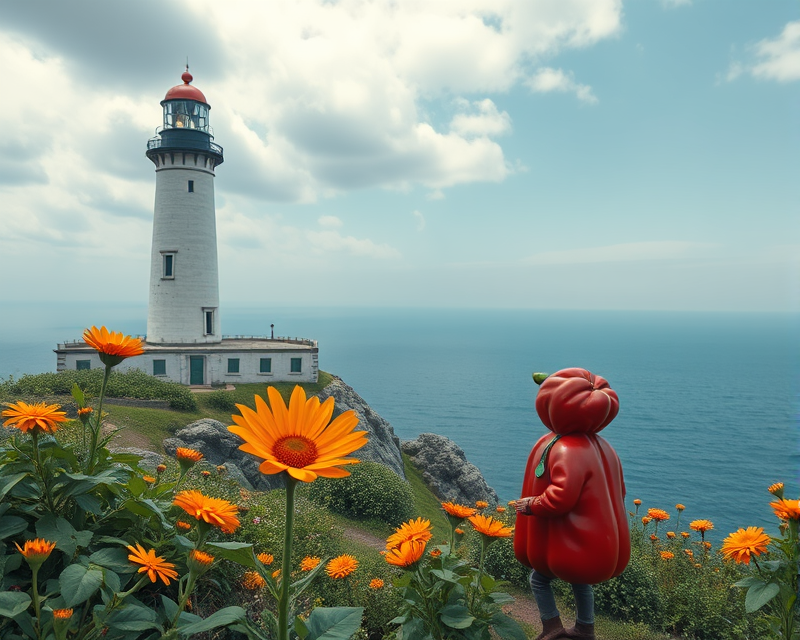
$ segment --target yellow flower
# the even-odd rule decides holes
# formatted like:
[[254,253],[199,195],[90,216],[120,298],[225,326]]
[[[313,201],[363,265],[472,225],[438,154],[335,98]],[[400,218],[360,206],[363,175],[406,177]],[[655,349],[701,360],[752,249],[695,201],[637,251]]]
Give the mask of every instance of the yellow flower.
[[513,533],[513,528],[505,526],[503,522],[490,516],[484,516],[480,514],[467,518],[477,532],[483,535],[494,538],[507,537],[511,537]]
[[57,609],[53,610],[53,617],[58,620],[65,620],[70,618],[73,614],[73,608],[67,609]]
[[398,546],[405,542],[412,541],[419,541],[426,542],[431,539],[432,535],[431,530],[431,524],[429,520],[420,517],[415,520],[410,520],[402,524],[396,528],[394,533],[387,538],[386,549],[390,549]]
[[26,541],[21,548],[15,541],[15,545],[19,551],[25,558],[28,563],[34,565],[41,565],[49,556],[57,544],[54,542],[50,542],[40,538]]
[[416,563],[423,556],[426,545],[426,541],[418,539],[405,541],[394,547],[386,553],[384,557],[387,563],[400,567],[408,567]]
[[236,506],[223,499],[209,497],[196,490],[187,490],[177,494],[173,500],[173,504],[183,509],[189,515],[219,528],[225,533],[231,533],[241,524],[236,516],[238,511]]
[[751,556],[758,556],[766,552],[771,539],[768,535],[765,534],[763,528],[751,526],[746,529],[741,528],[724,539],[721,549],[723,556],[729,559],[733,558],[738,563],[749,564]]
[[152,583],[155,583],[159,577],[165,585],[170,585],[170,579],[176,578],[178,574],[174,569],[175,565],[165,561],[162,557],[156,556],[154,548],[146,551],[138,542],[135,547],[128,544],[127,549],[131,552],[127,559],[133,563],[143,565],[139,568],[138,573],[142,573],[146,572]]
[[463,519],[476,514],[476,509],[451,502],[445,502],[440,504],[447,514],[456,518]]
[[781,498],[774,502],[770,503],[770,507],[772,507],[776,516],[781,519],[786,520],[800,520],[800,501],[796,500],[790,500]]
[[658,522],[669,520],[670,517],[668,513],[662,509],[650,508],[648,511],[648,516],[654,520]]
[[101,361],[108,366],[114,366],[129,357],[141,355],[144,351],[142,343],[140,339],[127,336],[120,332],[109,332],[104,325],[99,329],[94,326],[84,331],[83,338],[86,343],[98,351]]
[[331,578],[338,579],[346,577],[355,571],[358,566],[359,562],[353,555],[344,554],[330,560],[326,567],[326,572]]
[[8,405],[8,409],[3,410],[0,416],[8,418],[2,425],[15,427],[24,433],[32,429],[38,432],[54,433],[57,429],[57,424],[67,420],[65,412],[59,411],[60,405],[56,404],[48,405],[44,402],[33,404],[19,401]]
[[273,563],[274,559],[273,555],[268,553],[259,553],[257,557],[260,562],[265,565],[270,565]]
[[695,520],[690,523],[690,528],[701,533],[702,534],[709,530],[713,529],[713,524],[711,521],[704,519]]
[[369,588],[377,590],[378,589],[380,589],[384,587],[384,581],[379,578],[375,578],[371,580],[369,584]]
[[476,507],[479,509],[484,509],[488,507],[488,502],[484,501],[476,501]]
[[310,571],[317,567],[321,561],[320,558],[315,556],[313,557],[306,556],[300,563],[300,569],[303,571]]
[[359,421],[352,410],[346,411],[331,421],[335,402],[331,396],[322,404],[316,396],[307,400],[303,388],[297,385],[291,396],[288,409],[279,392],[273,386],[267,389],[270,406],[259,396],[255,396],[255,411],[244,405],[236,405],[242,414],[231,416],[236,426],[229,426],[228,430],[242,438],[246,442],[238,449],[264,459],[258,469],[265,474],[276,474],[286,470],[292,478],[305,482],[311,482],[319,476],[334,478],[349,476],[349,472],[339,467],[359,462],[356,458],[344,457],[367,444],[366,431],[352,431]]
[[667,551],[662,551],[661,550],[660,555],[663,560],[670,560],[674,558],[674,553]]
[[242,581],[242,585],[249,590],[258,590],[262,588],[266,585],[266,581],[258,572],[252,571],[247,571],[243,574]]

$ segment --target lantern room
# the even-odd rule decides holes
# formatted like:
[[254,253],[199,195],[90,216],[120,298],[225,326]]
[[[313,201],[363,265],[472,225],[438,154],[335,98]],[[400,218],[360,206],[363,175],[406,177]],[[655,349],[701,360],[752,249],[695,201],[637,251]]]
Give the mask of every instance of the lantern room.
[[181,75],[184,85],[178,85],[169,90],[161,104],[163,108],[163,129],[186,128],[209,132],[209,112],[210,108],[202,92],[190,84],[193,78],[188,70]]

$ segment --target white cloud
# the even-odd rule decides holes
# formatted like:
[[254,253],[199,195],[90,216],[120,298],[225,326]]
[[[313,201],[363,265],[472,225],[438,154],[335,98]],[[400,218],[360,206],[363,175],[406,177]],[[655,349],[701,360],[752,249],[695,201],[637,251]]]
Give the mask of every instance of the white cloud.
[[343,223],[341,219],[335,216],[327,215],[322,215],[318,220],[319,225],[323,227],[332,228],[339,228],[343,226]]
[[470,137],[481,136],[485,137],[502,135],[511,131],[511,119],[507,112],[499,112],[493,101],[489,99],[471,102],[461,99],[458,104],[464,112],[456,114],[451,121],[450,130],[466,138]]
[[577,83],[574,79],[572,72],[565,72],[560,69],[555,69],[547,67],[540,69],[532,76],[525,81],[526,85],[532,90],[536,92],[546,93],[554,91],[574,93],[578,99],[589,104],[596,104],[598,100],[589,85]]
[[412,214],[417,221],[417,231],[422,231],[425,229],[426,223],[425,219],[422,213],[417,210],[413,210]]
[[541,252],[528,257],[523,260],[526,264],[582,264],[616,262],[665,260],[673,260],[686,257],[690,252],[707,249],[709,245],[700,243],[677,241],[650,241],[648,242],[628,243],[588,248]]
[[661,4],[666,8],[671,9],[677,8],[683,6],[687,6],[692,4],[692,0],[661,0]]
[[780,82],[790,82],[800,80],[800,21],[786,23],[780,35],[774,38],[764,39],[749,47],[754,59],[747,63],[736,61],[731,63],[725,77],[727,81],[732,81],[746,73],[758,79],[773,80]]

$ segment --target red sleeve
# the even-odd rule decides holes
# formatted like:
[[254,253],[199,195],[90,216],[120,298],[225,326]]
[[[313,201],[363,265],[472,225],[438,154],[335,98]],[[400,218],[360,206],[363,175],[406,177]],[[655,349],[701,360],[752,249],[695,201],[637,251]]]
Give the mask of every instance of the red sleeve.
[[542,494],[534,497],[530,505],[531,515],[546,517],[560,516],[573,510],[579,499],[586,479],[586,468],[576,457],[580,457],[580,450],[576,451],[574,447],[566,447],[561,441],[555,444],[549,453],[547,461],[547,473],[549,472],[550,480],[549,484]]

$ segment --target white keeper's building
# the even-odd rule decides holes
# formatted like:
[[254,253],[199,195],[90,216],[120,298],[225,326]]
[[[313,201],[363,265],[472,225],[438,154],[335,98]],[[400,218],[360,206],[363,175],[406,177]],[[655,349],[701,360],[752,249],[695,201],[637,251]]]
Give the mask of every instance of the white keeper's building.
[[[215,168],[223,162],[223,148],[215,142],[209,122],[210,106],[202,92],[191,84],[193,78],[187,68],[182,77],[183,83],[169,90],[161,104],[163,108],[163,123],[148,143],[146,155],[155,164],[156,180],[148,316],[143,355],[123,361],[117,370],[137,368],[157,377],[193,386],[279,381],[316,382],[318,375],[318,346],[315,340],[248,336],[223,336],[221,331],[214,191]],[[95,351],[81,340],[59,344],[57,350],[57,371],[104,367]]]

